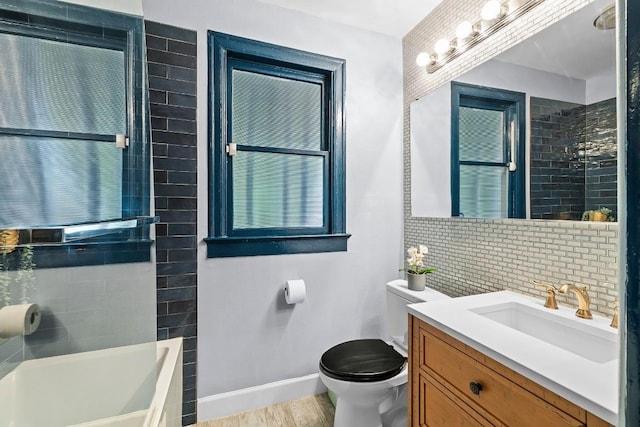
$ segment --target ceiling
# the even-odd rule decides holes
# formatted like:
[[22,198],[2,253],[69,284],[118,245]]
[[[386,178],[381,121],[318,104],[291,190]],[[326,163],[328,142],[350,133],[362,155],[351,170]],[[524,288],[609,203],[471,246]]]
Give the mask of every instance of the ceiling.
[[267,3],[348,25],[401,38],[412,29],[438,5],[443,0],[257,0],[263,3]]
[[[596,17],[612,0],[596,0],[570,16],[529,38],[495,58],[500,61],[512,63],[540,70],[586,80],[592,77],[610,72],[615,63],[615,30],[600,31],[594,28],[593,22]],[[262,2],[360,28],[402,38],[433,10],[442,0],[302,0],[256,0]]]
[[565,76],[586,80],[615,70],[615,30],[597,30],[592,23],[599,14],[613,0],[597,0],[564,19],[518,44],[494,59],[501,61],[516,64],[543,71],[551,72]]

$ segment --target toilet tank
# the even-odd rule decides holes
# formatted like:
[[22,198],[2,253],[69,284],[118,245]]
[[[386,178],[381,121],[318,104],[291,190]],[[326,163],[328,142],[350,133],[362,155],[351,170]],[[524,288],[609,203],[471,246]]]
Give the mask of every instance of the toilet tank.
[[388,332],[393,342],[406,351],[408,347],[407,339],[408,323],[408,311],[407,307],[409,304],[433,301],[447,299],[451,299],[446,295],[427,287],[424,291],[413,291],[408,289],[406,280],[395,280],[387,283],[387,322]]

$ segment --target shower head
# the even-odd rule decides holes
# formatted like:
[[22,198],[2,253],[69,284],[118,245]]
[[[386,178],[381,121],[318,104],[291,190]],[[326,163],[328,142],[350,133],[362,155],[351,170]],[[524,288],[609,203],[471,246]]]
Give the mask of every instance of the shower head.
[[602,30],[608,30],[616,28],[616,10],[615,3],[611,3],[611,4],[604,8],[598,16],[594,20],[593,24],[597,29]]

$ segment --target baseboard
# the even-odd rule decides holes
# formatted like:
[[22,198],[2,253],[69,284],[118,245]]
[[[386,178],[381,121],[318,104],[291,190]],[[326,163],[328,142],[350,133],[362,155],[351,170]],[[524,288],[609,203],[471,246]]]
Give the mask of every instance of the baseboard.
[[266,384],[200,398],[197,402],[197,421],[204,421],[223,417],[272,405],[278,403],[326,392],[326,388],[317,373],[305,376]]

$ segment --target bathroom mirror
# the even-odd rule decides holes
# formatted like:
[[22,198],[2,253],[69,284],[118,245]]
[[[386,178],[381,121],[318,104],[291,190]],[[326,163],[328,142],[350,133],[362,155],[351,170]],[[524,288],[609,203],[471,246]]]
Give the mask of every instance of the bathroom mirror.
[[[594,21],[611,2],[607,0],[597,0],[491,59],[411,103],[411,157],[412,217],[431,217],[515,218],[585,220],[614,220],[617,214],[616,110],[615,29],[596,29]],[[514,115],[508,116],[509,107],[514,112],[521,107],[521,121]],[[519,105],[514,101],[520,95]]]

